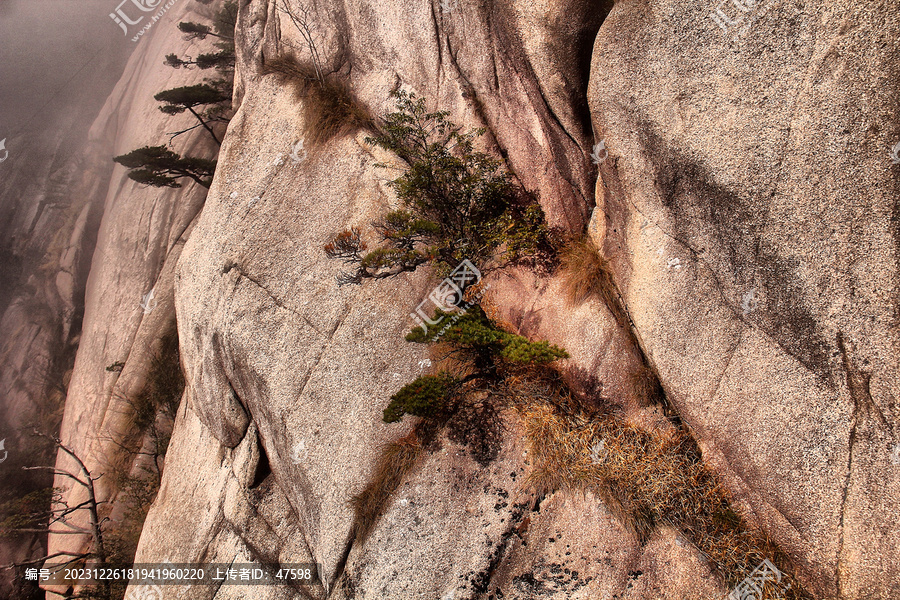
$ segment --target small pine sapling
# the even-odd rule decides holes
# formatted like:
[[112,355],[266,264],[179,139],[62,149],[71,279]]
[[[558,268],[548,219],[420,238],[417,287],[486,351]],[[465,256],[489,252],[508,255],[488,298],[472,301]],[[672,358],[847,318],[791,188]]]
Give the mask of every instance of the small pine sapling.
[[403,206],[372,225],[380,235],[382,245],[350,261],[357,269],[339,276],[338,283],[358,283],[367,278],[379,279],[413,271],[423,264],[432,264],[440,272],[447,272],[465,259],[495,268],[526,257],[532,257],[549,244],[548,232],[540,205],[522,199],[523,194],[514,186],[508,173],[502,170],[500,161],[475,149],[475,140],[485,132],[482,128],[466,132],[451,121],[447,111],[428,112],[424,99],[403,91],[395,92],[397,111],[389,114],[382,121],[379,133],[366,141],[397,155],[406,165],[403,174],[390,182]]
[[493,388],[495,384],[504,382],[508,377],[529,372],[543,365],[568,357],[566,351],[545,341],[533,342],[522,336],[503,331],[495,326],[479,307],[475,307],[455,317],[456,321],[448,327],[442,325],[450,313],[438,310],[427,332],[420,328],[413,329],[405,338],[409,341],[419,343],[434,343],[438,341],[450,345],[459,363],[465,364],[469,373],[461,379],[444,370],[436,375],[421,376],[394,395],[384,413],[384,422],[398,422],[405,413],[429,419],[439,419],[451,415],[466,399]]

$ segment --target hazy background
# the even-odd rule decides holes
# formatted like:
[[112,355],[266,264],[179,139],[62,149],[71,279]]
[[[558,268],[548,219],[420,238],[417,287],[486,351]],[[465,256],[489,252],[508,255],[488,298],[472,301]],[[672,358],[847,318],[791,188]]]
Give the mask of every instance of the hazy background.
[[28,277],[26,265],[40,259],[45,250],[46,234],[34,231],[51,196],[58,205],[72,176],[71,160],[84,146],[88,130],[122,72],[131,51],[136,47],[109,16],[121,0],[0,0],[0,140],[4,139],[8,157],[0,166],[0,315]]
[[[131,53],[153,42],[153,35],[130,41],[140,27],[131,26],[127,35],[110,16],[122,0],[0,0],[0,135],[9,154],[0,165],[0,444],[0,529],[7,518],[17,518],[34,510],[28,494],[47,491],[55,480],[47,470],[22,470],[26,467],[54,465],[57,448],[34,431],[56,436],[63,420],[82,336],[86,291],[93,273],[93,259],[116,261],[112,277],[139,277],[153,270],[154,263],[139,256],[106,256],[96,247],[110,198],[129,199],[127,192],[110,195],[118,144],[142,144],[157,140],[144,138],[145,124],[130,117],[133,102],[157,115],[151,95],[165,87],[174,71],[164,66],[162,57],[154,53],[153,63],[137,61],[125,74],[129,58],[144,59]],[[25,530],[0,538],[0,565],[25,562],[47,554],[47,535]],[[0,569],[0,598],[43,600],[45,593],[10,569]],[[194,2],[181,0],[177,10],[170,11],[152,30],[183,46],[182,35],[173,28]],[[94,439],[93,425],[86,425],[73,436],[79,440]],[[112,378],[103,364],[95,372],[102,385]],[[143,284],[123,319],[138,310]],[[191,215],[178,213],[187,224],[203,203],[199,195]],[[137,17],[136,9],[129,1],[124,12]],[[122,236],[141,228],[138,222]],[[113,225],[110,238],[120,235]],[[129,260],[133,268],[120,267]]]
[[[87,166],[84,155],[89,129],[122,73],[130,53],[136,46],[109,16],[121,0],[0,0],[0,135],[9,154],[0,165],[0,439],[7,439],[7,450],[23,425],[21,416],[34,413],[36,404],[47,396],[44,372],[56,361],[63,372],[73,357],[81,309],[80,288],[61,301],[57,287],[57,264],[67,242],[79,244],[85,257],[80,264],[87,265],[92,249],[89,233],[74,241],[68,238],[76,216],[86,202],[93,204],[91,228],[96,226],[105,192],[91,199],[76,191]],[[112,167],[112,154],[102,159]]]
[[[106,190],[99,164],[111,171],[113,153],[104,136],[88,149],[88,131],[123,72],[130,54],[137,46],[109,16],[121,0],[0,0],[0,138],[10,154],[0,165],[0,438],[8,455],[0,452],[0,507],[25,493],[51,485],[53,480],[20,470],[26,465],[53,464],[54,450],[27,433],[33,428],[56,434],[62,414],[68,380],[78,345],[83,307],[84,287]],[[0,540],[0,565],[43,555],[46,535],[26,534]],[[43,598],[34,585],[25,590],[12,581],[13,571],[0,572],[0,597]]]
[[129,54],[135,46],[109,16],[121,0],[0,0],[0,139],[8,138],[7,147],[10,152],[10,160],[14,160],[15,146],[10,148],[10,139],[28,143],[27,136],[70,119],[73,114],[79,114],[88,125],[119,77]]

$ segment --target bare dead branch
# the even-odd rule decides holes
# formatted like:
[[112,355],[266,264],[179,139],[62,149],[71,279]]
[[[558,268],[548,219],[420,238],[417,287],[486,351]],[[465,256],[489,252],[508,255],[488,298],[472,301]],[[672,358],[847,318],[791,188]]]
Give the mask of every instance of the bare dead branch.
[[315,25],[311,19],[309,9],[301,2],[297,2],[297,9],[291,7],[287,0],[282,0],[281,5],[277,7],[281,12],[287,15],[304,40],[310,52],[314,68],[319,82],[325,84],[325,79],[317,47],[315,43],[314,35]]

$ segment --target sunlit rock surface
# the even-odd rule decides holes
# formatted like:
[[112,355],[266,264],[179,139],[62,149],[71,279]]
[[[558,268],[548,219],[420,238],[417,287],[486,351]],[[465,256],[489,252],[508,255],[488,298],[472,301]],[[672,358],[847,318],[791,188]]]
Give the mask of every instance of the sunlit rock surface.
[[749,14],[747,31],[723,30],[708,15],[712,6],[676,1],[652,8],[618,5],[604,23],[595,45],[590,92],[592,115],[598,137],[605,137],[609,155],[602,168],[590,232],[612,262],[617,281],[644,346],[669,396],[745,512],[800,563],[811,591],[824,598],[892,598],[900,594],[900,468],[890,460],[900,432],[898,251],[899,247],[898,166],[890,158],[899,133],[893,101],[897,90],[897,47],[881,42],[900,34],[900,20],[887,6],[767,4]]
[[[900,132],[892,107],[897,91],[897,7],[779,5],[752,13],[746,33],[723,31],[710,16],[716,6],[676,1],[646,4],[570,2],[437,3],[348,1],[323,3],[314,15],[320,53],[374,115],[392,110],[389,93],[402,86],[468,127],[487,127],[486,149],[504,157],[520,183],[540,201],[551,224],[574,236],[587,229],[611,267],[636,335],[628,335],[598,299],[569,307],[558,278],[517,271],[492,275],[487,303],[498,320],[526,335],[568,348],[568,378],[621,406],[631,423],[666,428],[658,407],[642,407],[629,390],[628,375],[645,355],[661,377],[667,396],[736,500],[736,508],[789,552],[805,585],[820,598],[893,598],[900,594],[898,512],[900,469],[889,458],[898,436],[897,339],[897,168],[888,155]],[[382,446],[408,433],[411,419],[388,426],[380,418],[390,395],[427,369],[428,350],[402,340],[413,324],[408,315],[436,283],[425,271],[338,288],[339,263],[327,260],[321,248],[338,231],[366,224],[398,204],[378,163],[392,158],[366,144],[364,131],[336,138],[294,160],[289,154],[303,135],[299,100],[261,65],[287,47],[305,48],[298,33],[273,3],[254,0],[240,5],[235,114],[222,146],[216,178],[204,205],[202,189],[141,190],[115,169],[87,287],[83,334],[66,407],[62,436],[99,463],[112,451],[98,433],[114,434],[124,426],[113,410],[116,396],[141,384],[149,349],[175,314],[187,386],[172,438],[161,490],[146,522],[136,561],[235,562],[254,560],[317,564],[322,585],[303,589],[255,588],[252,598],[536,598],[713,599],[727,593],[697,550],[663,527],[642,544],[595,497],[566,491],[537,496],[525,481],[531,465],[515,413],[502,412],[486,456],[444,435],[403,482],[365,540],[354,538],[351,498],[367,485]],[[118,119],[116,154],[161,138],[170,128],[151,96],[186,76],[160,66],[164,54],[194,52],[173,27],[159,24],[145,37],[100,119]],[[166,598],[238,598],[245,589],[162,589]],[[211,151],[199,135],[180,141],[182,150]],[[147,315],[138,304],[152,287],[160,304]],[[118,359],[127,363],[118,377],[103,368]],[[174,23],[195,5],[184,2],[171,16]]]

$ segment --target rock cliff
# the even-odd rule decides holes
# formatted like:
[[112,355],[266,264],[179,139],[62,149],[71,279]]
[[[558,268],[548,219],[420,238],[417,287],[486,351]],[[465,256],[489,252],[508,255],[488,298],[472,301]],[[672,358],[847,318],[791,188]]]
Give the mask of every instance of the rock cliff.
[[[654,2],[334,0],[307,5],[321,59],[373,116],[392,111],[391,91],[409,89],[465,127],[485,127],[484,145],[542,205],[550,225],[571,238],[586,232],[607,266],[614,293],[573,306],[565,298],[564,274],[518,268],[492,273],[485,302],[495,319],[528,338],[548,340],[570,351],[560,370],[576,393],[617,406],[632,425],[663,431],[677,422],[690,432],[741,517],[780,548],[809,597],[847,600],[900,598],[900,468],[891,457],[900,442],[898,370],[900,167],[889,155],[900,134],[897,116],[900,4],[745,2],[724,21],[716,5],[673,0]],[[186,386],[165,461],[164,477],[142,533],[135,561],[316,563],[322,585],[303,588],[163,588],[164,598],[367,598],[414,599],[525,598],[713,599],[730,591],[700,551],[669,526],[639,536],[605,501],[589,492],[537,490],[526,481],[535,463],[517,412],[498,414],[489,457],[476,454],[460,437],[444,432],[407,475],[364,537],[350,502],[371,480],[383,447],[411,433],[411,419],[388,425],[380,418],[390,396],[427,369],[434,355],[402,338],[414,326],[408,316],[438,281],[425,270],[340,288],[334,281],[342,266],[321,250],[337,231],[366,226],[399,203],[382,167],[394,159],[356,130],[290,156],[305,132],[301,98],[265,65],[291,47],[302,60],[306,44],[281,7],[298,10],[301,0],[241,0],[237,31],[236,113],[227,128],[212,189],[143,190],[114,170],[86,290],[84,324],[61,433],[100,469],[128,430],[115,402],[143,384],[155,345],[175,316]],[[115,150],[119,154],[167,131],[151,95],[185,75],[160,66],[165,53],[193,51],[173,27],[156,26],[142,41],[98,121],[120,119]],[[665,401],[648,405],[635,395],[630,374],[644,367],[659,377]],[[146,315],[137,304],[152,287],[160,304]],[[181,148],[209,152],[199,133]],[[172,19],[204,8],[183,2]],[[103,368],[116,360],[126,364],[117,377]],[[78,543],[52,538],[51,551]]]

